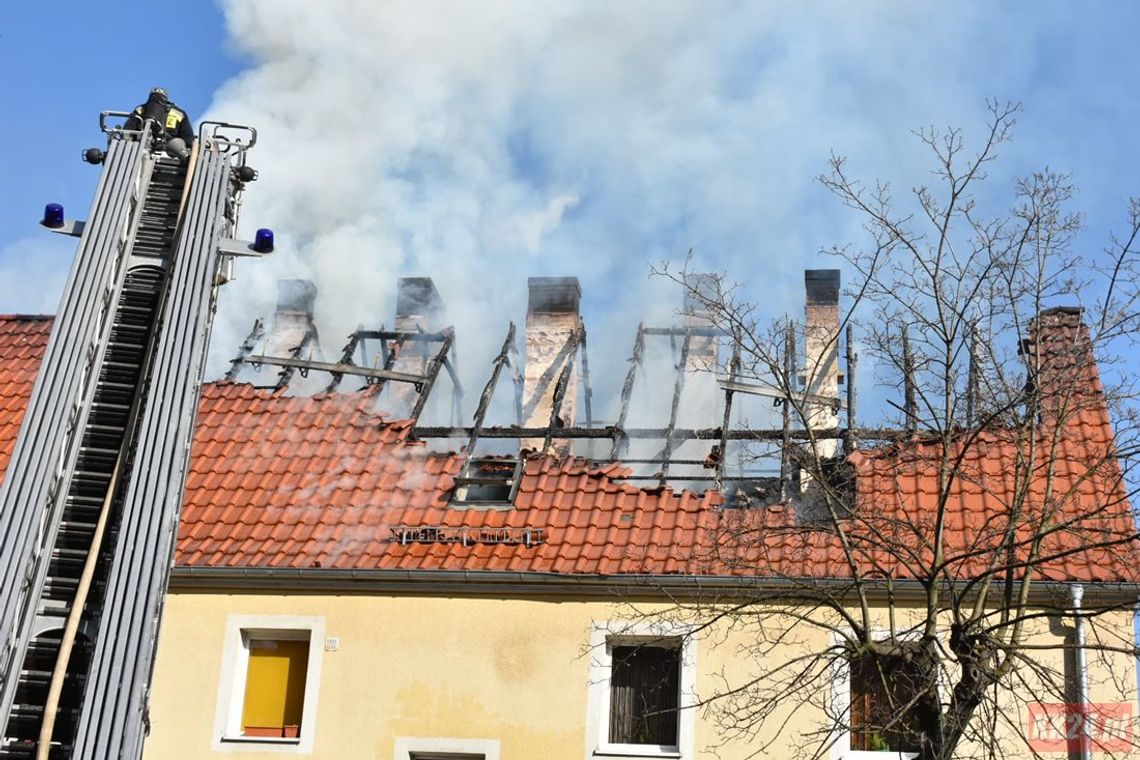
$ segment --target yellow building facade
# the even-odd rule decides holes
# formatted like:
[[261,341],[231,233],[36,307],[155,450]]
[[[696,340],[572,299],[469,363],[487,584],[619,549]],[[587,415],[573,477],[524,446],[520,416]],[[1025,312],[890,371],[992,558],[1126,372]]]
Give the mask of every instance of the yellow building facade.
[[[239,757],[250,760],[272,760],[291,755],[331,759],[422,760],[589,760],[593,758],[743,759],[763,748],[763,757],[793,757],[815,745],[828,705],[844,698],[844,673],[810,699],[779,706],[751,742],[730,736],[718,719],[717,705],[691,707],[746,682],[758,669],[744,652],[750,632],[721,626],[694,633],[687,623],[669,624],[651,614],[662,606],[651,600],[623,600],[612,595],[433,593],[288,592],[205,589],[182,579],[168,599],[154,678],[147,759]],[[620,747],[607,742],[612,647],[628,641],[675,638],[679,641],[681,706],[676,747]],[[299,736],[271,738],[242,735],[241,724],[250,670],[250,643],[275,637],[309,644]],[[1137,704],[1135,665],[1124,653],[1089,657],[1090,701]],[[1064,670],[1065,620],[1047,618],[1030,633],[1032,644],[1057,649],[1032,656]],[[1032,674],[1025,674],[1025,688],[1004,710],[1030,732],[1030,703],[1054,700],[1032,694]],[[821,628],[769,653],[771,658],[829,646],[829,634]],[[836,736],[821,756],[832,758],[896,758],[899,753],[852,751],[848,737]],[[1115,635],[1132,628],[1130,611],[1102,617],[1097,625]],[[1012,727],[1007,726],[1009,757],[1032,757]],[[967,743],[960,756],[975,756]]]

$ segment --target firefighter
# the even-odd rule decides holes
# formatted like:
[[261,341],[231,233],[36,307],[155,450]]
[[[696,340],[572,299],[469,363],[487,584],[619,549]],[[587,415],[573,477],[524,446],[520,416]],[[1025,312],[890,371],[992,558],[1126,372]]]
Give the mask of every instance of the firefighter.
[[146,120],[152,120],[164,129],[159,137],[171,155],[184,159],[188,157],[194,140],[194,134],[188,115],[169,100],[166,90],[160,87],[156,87],[151,90],[146,102],[137,106],[124,124],[126,130],[141,130]]

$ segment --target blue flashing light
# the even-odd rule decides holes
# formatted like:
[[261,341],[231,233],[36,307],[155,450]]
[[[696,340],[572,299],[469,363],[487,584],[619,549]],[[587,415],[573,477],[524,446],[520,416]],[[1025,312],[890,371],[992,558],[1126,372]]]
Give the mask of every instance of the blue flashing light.
[[44,214],[41,224],[46,227],[54,229],[61,228],[64,224],[64,208],[61,204],[55,203],[49,203],[45,205]]
[[256,231],[254,242],[252,246],[253,250],[259,253],[271,253],[274,249],[274,234],[272,230],[267,228],[261,228]]

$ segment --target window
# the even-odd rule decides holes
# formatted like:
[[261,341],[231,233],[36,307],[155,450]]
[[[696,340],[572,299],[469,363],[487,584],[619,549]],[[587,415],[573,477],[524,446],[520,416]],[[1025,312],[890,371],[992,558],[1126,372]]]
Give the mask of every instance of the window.
[[864,758],[878,760],[887,758],[904,760],[917,757],[920,750],[921,728],[915,703],[930,686],[913,660],[902,655],[887,656],[865,653],[852,657],[845,667],[839,669],[833,697],[838,721],[845,726],[845,734],[835,745],[840,757],[849,760]]
[[248,660],[242,712],[241,731],[243,736],[256,737],[299,738],[303,715],[303,707],[310,641],[305,639],[250,638],[247,643]]
[[609,741],[613,743],[676,746],[678,735],[680,649],[678,640],[665,640],[612,647],[611,658]]
[[320,617],[232,615],[228,617],[216,716],[214,750],[224,752],[249,750],[307,754],[312,752],[316,722],[317,698],[324,644],[324,619]]
[[513,457],[480,457],[468,459],[460,476],[455,479],[455,487],[453,503],[478,506],[483,505],[509,505],[513,503],[517,488],[521,466],[521,461]]
[[499,740],[477,739],[399,737],[395,743],[395,760],[500,760],[500,744]]
[[923,691],[917,673],[907,660],[900,656],[875,658],[866,654],[851,662],[851,703],[850,721],[851,749],[873,751],[918,752],[920,731],[916,719],[915,710],[906,710]]
[[695,642],[685,626],[641,622],[633,624],[596,624],[592,633],[588,693],[587,756],[614,758],[693,758],[695,713],[691,707],[696,704],[695,687]]

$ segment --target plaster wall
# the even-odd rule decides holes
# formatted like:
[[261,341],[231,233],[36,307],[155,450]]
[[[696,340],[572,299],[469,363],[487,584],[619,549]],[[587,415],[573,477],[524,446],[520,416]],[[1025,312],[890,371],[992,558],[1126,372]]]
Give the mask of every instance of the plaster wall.
[[[586,747],[591,633],[598,622],[630,620],[633,616],[629,604],[612,599],[495,598],[424,596],[293,594],[286,595],[190,593],[182,591],[169,596],[157,659],[151,708],[151,733],[143,756],[151,760],[239,757],[245,760],[275,760],[292,753],[314,758],[407,760],[399,754],[410,738],[497,741],[501,760],[582,760],[591,756]],[[297,747],[217,742],[217,708],[228,686],[223,678],[227,634],[237,616],[322,620],[321,638],[336,638],[336,651],[321,651],[316,699],[310,751],[299,752]],[[700,697],[744,683],[755,673],[754,657],[784,658],[829,644],[834,635],[823,627],[803,624],[785,643],[763,651],[755,648],[756,632],[745,624],[705,631],[696,639],[696,689]],[[794,757],[800,737],[818,729],[830,688],[823,681],[807,703],[778,704],[767,725],[772,729],[750,741],[736,739],[725,745],[725,733],[713,710],[696,710],[693,749],[680,757],[741,760],[765,745],[767,757]],[[1135,665],[1124,655],[1090,658],[1092,700],[1119,700],[1122,694],[1136,707]],[[1131,614],[1122,613],[1099,620],[1104,631],[1131,636]],[[1043,623],[1030,633],[1036,643],[1057,643],[1065,634]],[[655,609],[649,602],[638,607],[643,612]],[[1012,714],[1026,711],[1018,702]]]

